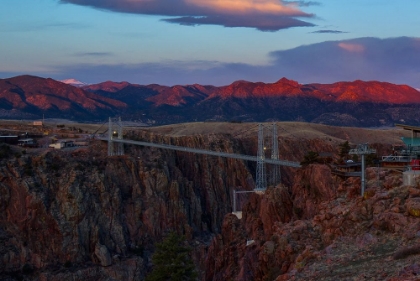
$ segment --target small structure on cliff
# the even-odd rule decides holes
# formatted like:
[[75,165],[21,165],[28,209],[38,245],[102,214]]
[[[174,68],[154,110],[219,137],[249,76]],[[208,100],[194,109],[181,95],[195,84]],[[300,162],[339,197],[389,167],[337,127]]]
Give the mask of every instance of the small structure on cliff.
[[13,144],[17,144],[18,140],[18,136],[16,135],[4,135],[0,136],[0,143]]
[[413,170],[409,169],[408,171],[404,171],[403,174],[403,185],[408,186],[415,186],[420,177],[420,170]]
[[411,137],[402,137],[401,139],[404,145],[394,146],[392,155],[382,156],[381,166],[385,168],[390,168],[403,170],[407,169],[410,165],[411,160],[420,159],[420,138],[417,136],[420,132],[420,127],[406,125],[400,124],[395,124],[395,126],[411,132]]
[[332,173],[341,177],[360,177],[361,175],[361,162],[345,162],[344,164],[340,165],[336,165],[333,170]]
[[75,146],[74,141],[72,140],[61,140],[49,145],[50,148],[58,149],[62,149],[67,147],[71,147]]
[[233,191],[232,214],[234,214],[238,219],[242,219],[242,213],[241,208],[243,204],[243,198],[239,198],[240,195],[248,193],[253,193],[257,191],[253,190],[247,191],[248,190],[242,191],[238,191],[234,189]]
[[37,142],[34,139],[30,138],[27,138],[23,139],[19,139],[18,141],[18,145],[24,147],[35,147],[37,146]]

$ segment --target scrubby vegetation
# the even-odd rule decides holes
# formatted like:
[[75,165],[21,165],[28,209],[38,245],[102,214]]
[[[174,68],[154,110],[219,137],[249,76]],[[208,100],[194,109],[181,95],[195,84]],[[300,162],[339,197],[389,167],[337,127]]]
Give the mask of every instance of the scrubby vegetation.
[[146,281],[164,281],[168,280],[179,281],[197,280],[197,274],[190,255],[192,249],[186,245],[185,237],[179,235],[172,231],[162,242],[156,245],[156,251],[152,258],[153,266],[153,271],[146,277]]

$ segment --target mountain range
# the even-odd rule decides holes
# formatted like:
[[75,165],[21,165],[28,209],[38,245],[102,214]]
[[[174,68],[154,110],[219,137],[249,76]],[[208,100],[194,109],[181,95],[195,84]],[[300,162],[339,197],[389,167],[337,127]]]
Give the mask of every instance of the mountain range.
[[132,84],[128,82],[115,82],[109,81],[92,85],[82,85],[78,82],[76,87],[71,79],[62,82],[47,78],[24,75],[6,79],[0,79],[0,118],[39,118],[43,115],[53,118],[58,117],[81,121],[98,121],[105,120],[110,116],[120,116],[125,120],[140,121],[152,124],[163,124],[196,121],[223,121],[246,122],[289,121],[301,121],[333,125],[366,127],[375,126],[388,126],[398,123],[415,125],[419,123],[420,91],[406,85],[397,85],[385,82],[369,81],[338,82],[331,84],[303,84],[283,78],[274,83],[238,81],[226,86],[219,87],[208,85],[188,85],[164,86],[155,84],[147,85]]

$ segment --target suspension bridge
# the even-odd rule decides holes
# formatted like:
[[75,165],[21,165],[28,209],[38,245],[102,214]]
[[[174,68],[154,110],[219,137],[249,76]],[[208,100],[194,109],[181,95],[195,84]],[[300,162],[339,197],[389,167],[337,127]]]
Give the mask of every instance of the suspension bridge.
[[262,124],[259,124],[258,133],[258,151],[257,156],[239,154],[222,152],[173,145],[123,139],[123,128],[121,118],[118,119],[117,124],[117,130],[114,130],[114,125],[111,118],[109,118],[108,127],[108,138],[98,138],[108,142],[108,156],[124,155],[124,144],[144,146],[166,149],[191,153],[230,158],[257,162],[255,183],[256,182],[254,191],[264,191],[267,187],[267,178],[265,170],[265,164],[270,164],[275,165],[271,173],[271,182],[279,183],[280,179],[280,173],[279,166],[283,166],[297,168],[301,167],[300,163],[291,161],[281,160],[279,158],[277,127],[273,123],[272,146],[271,158],[265,158],[264,135]]

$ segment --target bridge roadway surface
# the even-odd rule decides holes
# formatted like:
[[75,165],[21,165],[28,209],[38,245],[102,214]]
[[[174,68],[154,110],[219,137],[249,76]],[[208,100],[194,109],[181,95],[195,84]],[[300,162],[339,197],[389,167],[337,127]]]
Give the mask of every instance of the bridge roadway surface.
[[[148,142],[138,141],[123,139],[112,139],[112,142],[117,143],[122,143],[136,145],[153,147],[165,149],[169,149],[173,150],[193,153],[209,155],[223,157],[238,159],[250,161],[258,161],[258,157],[256,156],[220,152],[193,148],[177,146],[173,145],[152,143]],[[297,162],[265,158],[261,160],[266,163],[271,164],[291,167],[298,168],[302,166]],[[101,140],[108,141],[108,138],[98,138]]]

